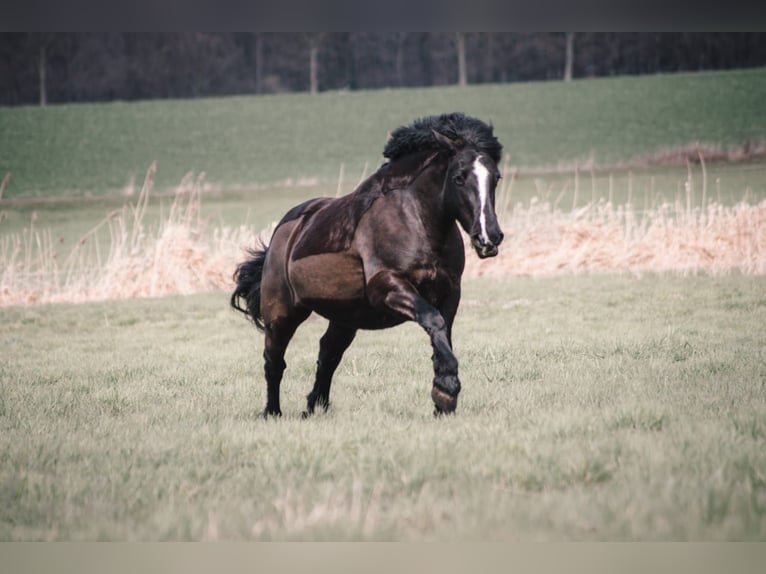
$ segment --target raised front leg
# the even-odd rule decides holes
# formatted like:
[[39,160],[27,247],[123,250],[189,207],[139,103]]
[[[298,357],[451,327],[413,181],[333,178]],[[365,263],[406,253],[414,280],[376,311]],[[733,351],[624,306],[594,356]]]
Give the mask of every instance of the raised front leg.
[[343,354],[355,337],[356,330],[331,322],[320,342],[320,349],[317,364],[316,380],[312,391],[307,397],[307,410],[303,413],[305,418],[314,413],[317,403],[326,411],[329,405],[329,395],[333,375],[342,358]]
[[433,352],[432,358],[434,373],[432,396],[437,414],[454,412],[461,386],[458,376],[458,362],[451,348],[451,320],[454,316],[453,310],[448,324],[441,312],[422,297],[411,283],[393,271],[383,270],[375,274],[367,283],[368,297],[373,306],[381,310],[394,313],[400,316],[418,323],[430,336]]

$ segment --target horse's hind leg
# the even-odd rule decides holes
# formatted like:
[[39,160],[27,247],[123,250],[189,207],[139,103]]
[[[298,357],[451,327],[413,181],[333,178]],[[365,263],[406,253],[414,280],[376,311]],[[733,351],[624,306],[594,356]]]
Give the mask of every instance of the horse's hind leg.
[[280,385],[286,365],[284,359],[286,349],[297,328],[309,315],[311,311],[300,309],[295,309],[292,314],[269,321],[265,324],[265,339],[263,356],[265,377],[267,382],[267,402],[264,412],[264,416],[281,416],[280,399]]
[[329,395],[333,375],[342,358],[343,354],[355,337],[356,330],[331,322],[320,341],[320,347],[315,384],[312,390],[307,397],[307,409],[304,413],[304,418],[314,413],[317,403],[327,411],[329,404]]

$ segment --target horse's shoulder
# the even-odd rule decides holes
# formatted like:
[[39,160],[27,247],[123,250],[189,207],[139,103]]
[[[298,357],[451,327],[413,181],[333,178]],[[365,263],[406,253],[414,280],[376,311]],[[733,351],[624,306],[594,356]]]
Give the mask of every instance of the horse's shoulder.
[[354,192],[338,198],[325,198],[320,201],[310,201],[305,204],[305,208],[301,210],[299,206],[290,211],[296,211],[295,217],[304,217],[301,233],[293,252],[293,258],[298,259],[315,254],[344,251],[350,247],[357,227],[361,219],[375,200],[383,195],[383,182],[377,173],[362,182]]
[[437,155],[433,152],[426,152],[384,164],[374,173],[366,179],[350,194],[337,198],[326,198],[311,200],[293,208],[283,217],[283,222],[302,217],[301,232],[293,253],[293,258],[297,259],[320,253],[337,252],[349,249],[361,220],[377,200],[381,199],[388,203],[401,204],[402,199],[395,191],[406,189],[412,181]]

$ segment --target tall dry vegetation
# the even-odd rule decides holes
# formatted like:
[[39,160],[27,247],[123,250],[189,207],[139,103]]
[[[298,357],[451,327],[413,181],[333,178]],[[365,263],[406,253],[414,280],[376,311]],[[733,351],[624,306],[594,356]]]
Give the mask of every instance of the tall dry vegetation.
[[[533,199],[528,205],[511,203],[513,175],[498,195],[498,211],[507,238],[498,258],[481,261],[468,252],[466,274],[472,276],[544,275],[591,272],[626,272],[635,274],[658,272],[722,274],[731,273],[766,275],[766,200],[754,205],[745,201],[730,207],[703,198],[702,205],[694,206],[690,191],[693,184],[690,173],[685,198],[637,211],[631,204],[616,206],[603,200],[567,212],[558,208],[558,203]],[[49,231],[36,229],[33,220],[25,231],[0,238],[0,306],[161,296],[232,288],[232,272],[257,237],[249,227],[209,227],[200,216],[202,177],[187,176],[177,189],[168,216],[155,228],[147,228],[144,221],[156,167],[151,165],[137,201],[111,213],[96,227],[84,235],[63,260]],[[267,240],[273,228],[260,233]],[[108,229],[108,242],[101,238]]]
[[[29,304],[55,302],[78,302],[194,293],[229,287],[232,271],[241,253],[241,246],[249,244],[254,238],[251,230],[243,226],[238,228],[221,227],[209,229],[200,215],[202,174],[195,179],[189,174],[177,188],[167,217],[155,228],[146,228],[144,221],[157,165],[151,164],[136,202],[108,214],[104,220],[82,237],[68,255],[62,261],[49,231],[35,229],[34,217],[29,227],[20,234],[5,236],[0,241],[0,305]],[[109,241],[103,242],[104,227],[108,231]]]
[[679,202],[663,205],[639,212],[629,205],[616,207],[606,202],[591,204],[571,212],[562,212],[547,202],[533,202],[529,206],[518,205],[502,219],[507,239],[497,258],[493,260],[467,259],[466,272],[471,275],[499,276],[522,275],[546,275],[589,272],[626,272],[637,274],[653,272],[704,273],[715,275],[736,272],[763,276],[766,272],[766,200],[756,205],[740,203],[730,208],[711,202],[704,208],[688,209]]

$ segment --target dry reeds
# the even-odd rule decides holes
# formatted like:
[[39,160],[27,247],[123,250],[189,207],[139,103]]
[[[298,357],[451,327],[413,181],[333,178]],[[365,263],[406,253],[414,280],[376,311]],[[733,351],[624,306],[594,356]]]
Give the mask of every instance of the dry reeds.
[[482,261],[467,256],[466,273],[479,276],[546,275],[591,272],[627,272],[635,274],[658,272],[717,275],[735,272],[756,275],[766,274],[766,200],[754,206],[743,202],[729,208],[712,202],[704,208],[689,208],[680,202],[665,204],[640,212],[628,205],[616,207],[604,201],[564,213],[550,203],[533,200],[528,206],[518,205],[501,219],[507,238],[496,259]]
[[[184,294],[230,287],[232,270],[242,255],[241,247],[253,241],[252,231],[245,227],[208,229],[200,216],[202,175],[196,178],[187,175],[177,189],[167,217],[154,228],[146,228],[145,217],[156,167],[152,163],[136,202],[106,215],[105,219],[82,237],[62,262],[49,232],[36,230],[33,223],[21,233],[3,237],[0,241],[0,306],[57,302],[77,302]],[[106,227],[110,240],[103,246],[100,237]]]
[[2,198],[4,191],[8,184],[10,180],[11,174],[9,171],[4,177],[0,183],[0,200],[2,200]]
[[[637,210],[631,203],[618,207],[602,199],[588,204],[565,212],[558,208],[568,190],[566,184],[553,202],[534,199],[528,203],[511,205],[515,168],[498,195],[498,212],[506,238],[497,258],[481,261],[467,252],[467,276],[552,275],[556,274],[602,272],[708,274],[736,273],[766,275],[766,200],[754,205],[744,201],[731,207],[705,199],[707,181],[703,181],[703,205],[695,207],[692,177],[687,180],[685,197],[678,193],[675,202]],[[144,222],[156,167],[152,164],[136,201],[108,214],[98,226],[86,233],[63,260],[49,230],[37,230],[34,216],[26,230],[0,237],[0,306],[57,302],[76,302],[170,295],[233,288],[232,274],[245,249],[257,241],[250,227],[210,227],[201,216],[202,176],[184,178],[175,193],[168,215],[152,228]],[[260,235],[267,244],[274,224]],[[102,242],[102,236],[108,231],[108,242]],[[543,190],[548,198],[553,190]]]

